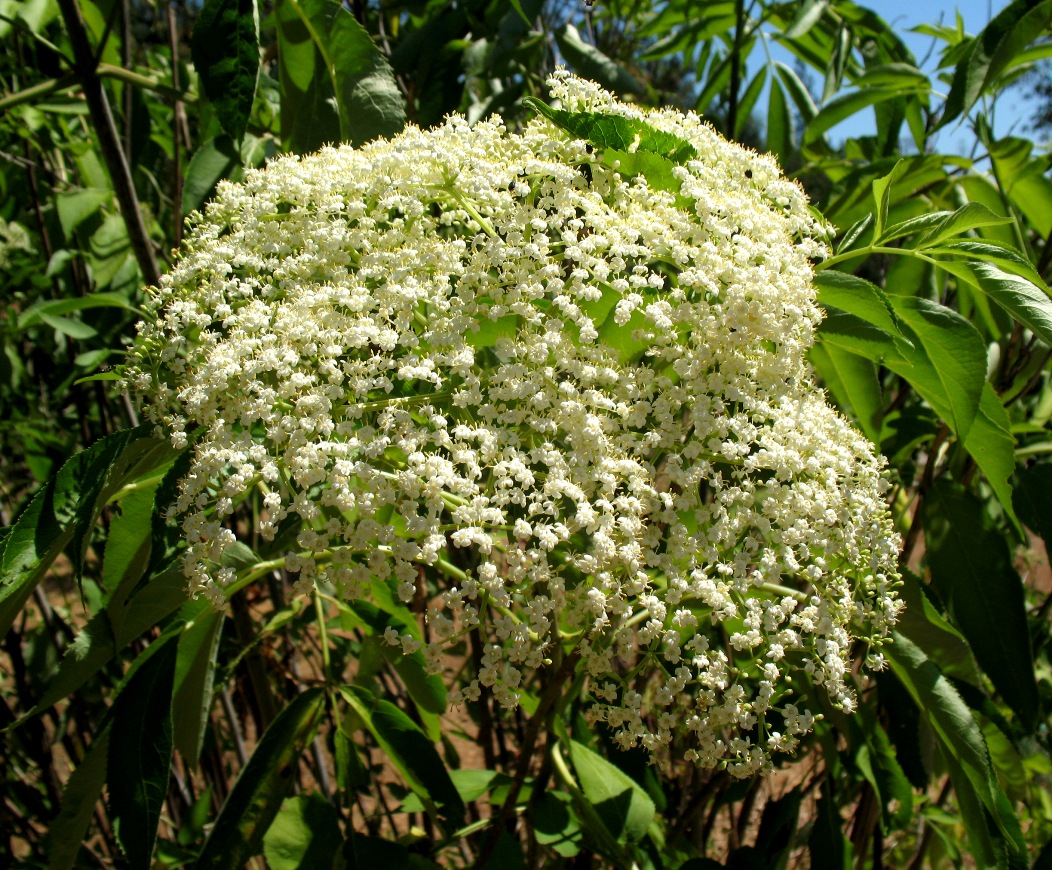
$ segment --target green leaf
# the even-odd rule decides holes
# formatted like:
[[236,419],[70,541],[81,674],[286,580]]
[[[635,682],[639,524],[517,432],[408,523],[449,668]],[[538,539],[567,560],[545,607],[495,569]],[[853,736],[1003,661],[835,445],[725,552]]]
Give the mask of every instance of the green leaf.
[[94,814],[95,807],[101,795],[106,779],[108,747],[111,733],[107,728],[95,736],[83,759],[70,776],[63,790],[61,807],[58,815],[49,825],[46,841],[49,870],[70,870],[77,865],[77,858],[82,844],[86,839]]
[[145,426],[122,431],[102,439],[90,448],[70,458],[37,494],[18,518],[5,538],[0,541],[0,634],[6,633],[26,600],[58,554],[71,544],[75,570],[79,572],[88,543],[88,536],[105,502],[129,477],[133,476],[156,455],[152,451],[159,443],[151,438],[152,427]]
[[106,610],[115,628],[115,641],[118,649],[122,648],[146,631],[180,608],[187,601],[187,580],[178,564],[174,564],[157,574],[148,576],[139,583],[134,593],[119,604],[115,600]]
[[857,316],[828,306],[824,318],[817,332],[817,337],[821,345],[832,346],[858,355],[867,360],[878,363],[893,359],[904,361],[899,349],[899,341],[896,335],[886,332]]
[[853,80],[853,84],[859,88],[878,87],[883,86],[898,87],[903,90],[916,89],[926,91],[930,89],[930,84],[927,74],[911,63],[901,62],[893,62],[868,66],[862,74]]
[[985,343],[976,328],[952,309],[927,300],[914,297],[895,296],[890,298],[893,308],[912,347],[902,353],[909,366],[889,358],[886,362],[887,367],[907,380],[963,441],[978,414],[986,375],[987,361]]
[[858,712],[861,722],[853,722],[852,727],[856,741],[861,743],[855,760],[877,794],[881,806],[883,827],[885,831],[901,830],[909,824],[913,806],[913,796],[912,787],[896,757],[895,750],[885,730],[876,717],[874,708],[868,705],[861,705]]
[[253,105],[260,69],[259,23],[255,0],[205,0],[197,18],[191,40],[191,56],[205,94],[214,105],[220,125],[233,141],[240,142],[244,136]]
[[93,338],[97,335],[97,331],[89,325],[79,320],[55,315],[48,312],[39,312],[40,319],[58,332],[76,340],[88,340]]
[[150,515],[158,482],[133,489],[118,502],[118,510],[112,520],[103,553],[102,572],[102,585],[111,592],[128,594],[142,576],[150,560],[151,548],[151,530]]
[[[422,651],[406,655],[398,648],[380,641],[380,653],[392,663],[417,707],[431,740],[436,741],[441,738],[441,726],[436,718],[447,710],[445,682],[439,677],[428,673]],[[357,620],[375,636],[382,636],[387,627],[394,627],[400,635],[408,633],[418,640],[423,640],[418,624],[406,608],[394,599],[385,583],[375,582],[372,587],[373,601],[356,600],[349,602],[340,602],[340,608]]]
[[788,40],[794,40],[806,35],[822,18],[830,5],[829,0],[803,0],[799,4],[794,17],[781,35],[781,39]]
[[435,747],[416,723],[391,702],[378,698],[362,687],[341,687],[341,693],[361,722],[377,741],[384,753],[431,814],[436,816],[449,832],[463,825],[465,810],[464,805]]
[[150,869],[162,806],[167,794],[173,746],[171,708],[176,652],[174,637],[170,636],[154,642],[163,645],[131,677],[113,702],[111,731],[107,761],[107,782],[111,818],[117,838],[132,867]]
[[1047,176],[1048,162],[1044,156],[1032,157],[1033,143],[1028,140],[1015,137],[1007,137],[987,144],[1000,187],[997,193],[999,203],[1005,194],[1041,237],[1047,238],[1052,231],[1052,180]]
[[839,405],[852,413],[865,435],[875,444],[879,443],[883,403],[876,365],[870,360],[837,346],[834,342],[821,341],[812,348],[810,357],[817,371]]
[[794,104],[805,126],[809,124],[819,111],[807,87],[796,72],[790,67],[779,61],[775,61],[774,65],[777,73]]
[[[955,239],[927,249],[926,253],[939,255],[969,262],[958,264],[940,258],[938,266],[976,286],[980,286],[972,271],[975,262],[995,266],[1011,274],[1025,279],[1041,288],[1046,288],[1045,282],[1030,262],[1013,247],[996,242],[976,239]],[[967,266],[967,270],[954,269],[955,264]]]
[[873,283],[853,275],[831,269],[818,272],[815,276],[815,285],[818,292],[818,301],[822,306],[834,308],[851,313],[889,334],[902,336],[901,324],[887,295]]
[[879,239],[882,235],[884,226],[886,225],[890,206],[893,184],[908,172],[909,164],[903,160],[898,160],[895,164],[890,173],[872,182],[872,192],[875,205],[874,238]]
[[[335,101],[338,139],[357,146],[374,138],[395,135],[405,124],[405,105],[389,64],[366,30],[338,0],[283,0],[279,12],[279,50],[283,55],[281,73],[282,103],[282,135],[288,149],[293,151],[314,150],[323,143],[334,141],[331,109],[323,108],[330,99]],[[321,121],[321,130],[315,133],[305,128]],[[291,114],[286,125],[286,110]]]
[[776,77],[772,82],[769,92],[767,118],[766,145],[767,151],[773,153],[782,163],[793,153],[795,141],[793,119],[788,110],[788,106],[783,86]]
[[568,743],[569,753],[583,793],[611,835],[619,844],[636,843],[642,840],[655,816],[655,807],[652,800],[642,788],[609,761],[579,742],[570,739]]
[[[15,18],[22,23],[35,35],[43,35],[44,31],[48,24],[60,14],[60,9],[56,0],[21,0],[14,4],[14,8],[9,11],[4,9],[5,14]],[[2,23],[7,26],[7,21]]]
[[197,766],[212,703],[215,670],[224,619],[223,613],[214,609],[208,601],[198,600],[187,604],[184,610],[193,610],[193,615],[179,639],[178,655],[175,673],[173,699],[173,722],[175,746],[189,767]]
[[264,837],[264,854],[270,870],[311,870],[331,867],[343,844],[336,808],[318,793],[310,793],[285,799],[277,815]]
[[1005,845],[1006,851],[1025,852],[1017,818],[1005,805],[1004,796],[993,772],[987,748],[980,728],[970,710],[938,667],[925,656],[922,650],[901,634],[893,632],[893,643],[883,647],[894,673],[909,692],[934,731],[944,755],[963,773],[954,783],[965,782],[970,785],[979,802],[997,822],[995,834]]
[[981,227],[1011,223],[1011,218],[993,213],[989,208],[979,202],[969,202],[952,213],[946,215],[923,237],[917,243],[916,248],[922,249],[940,244],[942,242],[971,230]]
[[1002,506],[1013,523],[1017,522],[1012,504],[1010,479],[1015,465],[1014,444],[1007,413],[993,389],[986,381],[986,350],[982,337],[972,324],[950,309],[930,301],[913,297],[894,296],[889,298],[911,344],[903,353],[904,360],[885,358],[884,365],[908,381],[955,433],[983,471]]
[[992,818],[984,806],[978,791],[954,756],[944,751],[942,757],[953,787],[957,808],[954,821],[962,824],[976,866],[987,868],[1009,868],[1008,853],[1003,838],[992,824]]
[[[488,792],[505,788],[512,782],[511,778],[505,774],[491,770],[461,769],[451,769],[447,772],[464,804],[477,800]],[[402,801],[401,812],[425,812],[426,808],[423,802],[416,794],[411,792]],[[497,802],[500,794],[499,790],[493,800]]]
[[560,52],[569,66],[581,76],[595,81],[607,89],[620,95],[631,94],[642,96],[646,95],[646,87],[619,64],[610,58],[594,46],[584,41],[575,27],[568,23],[555,30],[554,35]]
[[1036,725],[1039,705],[1022,581],[1013,566],[1011,553],[1003,536],[989,524],[980,501],[958,483],[939,478],[928,491],[923,512],[928,564],[936,587],[965,636],[978,661],[1004,699],[1029,729]]
[[808,849],[812,867],[833,870],[849,870],[853,866],[851,842],[843,835],[843,823],[833,795],[829,774],[822,781],[821,796],[817,803],[815,820],[808,841]]
[[946,219],[955,213],[947,211],[936,211],[913,216],[886,227],[877,243],[884,244],[891,241],[920,233],[929,231],[943,223]]
[[67,192],[60,193],[55,196],[55,205],[63,232],[67,240],[73,239],[73,235],[78,226],[91,216],[97,214],[102,206],[112,203],[114,196],[113,191],[109,189],[89,188]]
[[334,87],[323,57],[316,44],[308,17],[300,16],[300,7],[285,0],[277,5],[279,73],[281,112],[281,142],[284,150],[301,154],[315,151],[324,145],[338,142],[340,138],[340,117],[336,102]]
[[341,140],[357,146],[376,138],[393,136],[403,128],[406,118],[404,101],[388,62],[367,31],[343,5],[336,3],[331,20],[331,28],[328,39],[328,51],[341,123]]
[[213,192],[218,182],[224,178],[232,177],[241,166],[239,153],[232,139],[227,134],[206,140],[196,149],[187,168],[181,207],[183,217],[200,208]]
[[1052,346],[1052,300],[1046,292],[1029,280],[1006,272],[994,264],[978,262],[971,265],[971,269],[981,289],[1005,309],[1009,314],[1039,337],[1047,345]]
[[839,254],[849,250],[858,242],[867,228],[872,224],[873,218],[873,213],[867,213],[866,215],[854,223],[844,234],[840,242],[836,248],[835,253]]
[[583,836],[580,825],[573,808],[572,797],[565,792],[554,790],[545,790],[533,802],[530,817],[537,842],[550,848],[564,858],[571,858],[580,852]]
[[33,325],[42,318],[42,314],[62,315],[77,311],[95,308],[121,308],[139,314],[143,313],[133,305],[123,293],[99,292],[76,297],[48,300],[35,303],[23,311],[18,317],[18,328],[23,329]]
[[508,315],[494,320],[488,317],[476,319],[473,324],[478,329],[465,335],[465,341],[474,348],[479,349],[495,346],[500,338],[512,338],[517,334],[519,327],[519,315]]
[[492,789],[502,785],[508,785],[512,780],[505,774],[491,770],[465,769],[449,770],[452,780],[462,800],[467,803],[477,800]]
[[265,833],[280,809],[282,800],[293,779],[297,762],[318,728],[325,709],[325,695],[321,688],[311,688],[298,695],[270,724],[239,776],[222,809],[194,867],[221,870],[243,866],[249,857],[259,852]]
[[[186,600],[186,582],[181,570],[175,567],[155,577],[128,600],[126,586],[117,588],[107,600],[106,608],[98,612],[78,634],[65,653],[54,676],[48,683],[37,704],[20,718],[19,723],[37,714],[72,694],[110,662],[119,650],[176,611]],[[115,635],[115,625],[120,627],[120,637]],[[141,654],[132,665],[144,661]]]
[[1015,440],[1011,432],[1011,421],[998,395],[989,383],[984,383],[979,412],[963,444],[982,470],[1008,518],[1020,532],[1013,502],[1011,479],[1015,469]]
[[914,643],[947,675],[977,685],[981,682],[972,651],[963,635],[942,614],[931,599],[932,595],[916,575],[904,570],[899,594],[905,606],[900,615],[897,630]]
[[950,90],[937,129],[945,126],[951,121],[968,113],[978,100],[1022,49],[1044,32],[1052,16],[1052,0],[1015,0],[1006,7],[972,40],[967,53],[956,66]]
[[619,152],[646,153],[657,155],[675,164],[682,165],[698,156],[696,149],[690,142],[675,135],[655,128],[641,120],[596,112],[571,112],[553,108],[534,98],[525,98],[523,105],[541,114],[557,126],[575,137],[589,142],[599,149],[611,149]]
[[876,86],[841,94],[824,105],[806,126],[804,134],[804,144],[811,144],[819,140],[828,130],[866,108],[884,102],[911,94],[925,93],[928,89],[915,86],[905,90],[897,86]]

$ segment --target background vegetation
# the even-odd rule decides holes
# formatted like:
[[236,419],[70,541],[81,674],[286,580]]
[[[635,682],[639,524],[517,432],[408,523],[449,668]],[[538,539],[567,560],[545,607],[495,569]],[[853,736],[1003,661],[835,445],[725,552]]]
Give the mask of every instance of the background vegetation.
[[[1043,543],[1052,539],[1052,310],[1046,285],[1052,264],[1052,184],[1048,151],[1019,136],[998,137],[990,120],[999,95],[1051,54],[1052,0],[1014,0],[976,36],[954,23],[924,26],[939,61],[931,77],[878,13],[845,0],[602,1],[590,8],[561,0],[317,0],[157,2],[150,0],[0,0],[0,658],[0,832],[0,863],[9,866],[239,866],[264,859],[270,867],[597,866],[675,868],[804,866],[1052,866],[1052,768],[1049,726],[1052,584]],[[889,459],[908,605],[884,672],[849,719],[831,708],[800,756],[766,780],[743,781],[687,768],[668,778],[584,727],[569,687],[546,714],[538,685],[521,713],[508,717],[487,699],[445,716],[444,691],[412,658],[395,662],[376,632],[399,620],[412,632],[419,617],[392,604],[292,598],[264,543],[247,537],[234,569],[255,577],[224,616],[184,597],[177,532],[163,520],[181,457],[139,427],[135,406],[113,389],[112,371],[133,335],[141,293],[168,266],[186,216],[217,184],[282,151],[307,152],[334,140],[356,143],[462,111],[471,121],[499,111],[512,126],[558,62],[642,104],[672,104],[701,111],[723,133],[775,154],[840,232],[817,283],[827,314],[812,360],[834,400]],[[835,125],[859,112],[875,118],[876,134],[838,141]],[[944,153],[948,130],[969,141],[964,153]]]

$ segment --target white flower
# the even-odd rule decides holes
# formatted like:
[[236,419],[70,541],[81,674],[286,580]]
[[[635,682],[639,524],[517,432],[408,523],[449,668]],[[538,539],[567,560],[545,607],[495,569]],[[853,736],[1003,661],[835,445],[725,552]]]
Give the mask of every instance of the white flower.
[[[148,416],[179,446],[192,441],[192,458],[175,502],[188,540],[183,564],[193,591],[220,601],[229,578],[217,567],[234,540],[228,516],[247,492],[261,491],[259,532],[265,540],[294,540],[284,559],[300,590],[326,582],[351,599],[382,582],[404,603],[425,591],[432,602],[428,668],[441,670],[441,649],[478,630],[485,650],[475,681],[451,694],[453,704],[476,699],[484,685],[507,707],[564,637],[576,635],[595,701],[588,716],[613,728],[617,742],[747,775],[769,767],[771,752],[792,751],[815,718],[795,706],[796,686],[812,679],[844,710],[854,704],[847,653],[860,641],[872,648],[871,664],[897,616],[897,539],[884,503],[880,464],[869,443],[828,405],[806,361],[820,317],[812,281],[812,260],[825,255],[827,230],[773,160],[727,142],[693,115],[625,106],[594,85],[563,73],[551,80],[552,92],[569,111],[598,111],[645,124],[689,142],[695,157],[670,170],[676,191],[621,174],[595,149],[538,118],[513,135],[495,118],[471,127],[457,115],[432,132],[410,128],[392,140],[277,159],[239,184],[220,183],[215,200],[195,216],[180,258],[154,294],[125,378],[145,395]],[[388,628],[383,640],[409,654],[422,648],[412,636]]]

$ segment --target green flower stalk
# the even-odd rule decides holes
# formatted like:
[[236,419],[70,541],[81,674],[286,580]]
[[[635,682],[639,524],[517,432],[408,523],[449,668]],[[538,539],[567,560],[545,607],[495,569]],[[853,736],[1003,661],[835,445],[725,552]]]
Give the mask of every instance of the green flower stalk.
[[[196,214],[178,263],[155,290],[125,378],[145,399],[147,412],[177,447],[190,443],[193,458],[173,508],[188,541],[183,562],[191,591],[222,603],[235,576],[221,558],[236,538],[228,518],[247,492],[262,490],[259,534],[286,542],[285,565],[302,593],[321,586],[349,599],[366,598],[377,581],[408,603],[427,577],[429,640],[421,649],[432,672],[443,673],[449,646],[476,630],[485,646],[477,678],[450,693],[453,704],[473,700],[486,685],[501,704],[513,708],[529,676],[571,643],[581,654],[593,721],[607,723],[622,746],[644,745],[660,760],[684,759],[744,776],[770,768],[772,753],[792,752],[815,722],[803,699],[813,684],[847,712],[855,705],[849,651],[868,646],[871,667],[897,616],[898,542],[885,502],[881,463],[870,444],[829,406],[806,360],[819,322],[811,263],[826,255],[829,232],[773,161],[726,141],[692,115],[627,106],[588,82],[560,72],[549,82],[566,118],[601,118],[636,137],[619,154],[573,136],[541,116],[514,135],[496,117],[472,127],[455,115],[434,131],[410,128],[392,140],[279,158],[238,184],[223,183],[203,214]],[[678,162],[645,153],[650,133],[687,145]],[[391,628],[385,638],[412,654],[422,643]],[[661,183],[644,167],[659,164]]]

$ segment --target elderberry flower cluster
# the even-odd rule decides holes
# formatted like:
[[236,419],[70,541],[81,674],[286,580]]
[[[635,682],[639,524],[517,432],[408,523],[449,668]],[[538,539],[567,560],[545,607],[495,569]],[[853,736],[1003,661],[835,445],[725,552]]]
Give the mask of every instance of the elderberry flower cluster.
[[458,115],[430,132],[411,127],[391,140],[276,159],[238,184],[224,183],[192,227],[178,261],[152,297],[125,379],[145,397],[148,417],[191,457],[173,508],[186,537],[183,565],[192,591],[222,602],[236,574],[223,555],[235,542],[233,512],[249,494],[257,499],[258,533],[276,548],[301,592],[322,584],[349,600],[370,598],[381,583],[402,603],[429,601],[424,641],[393,625],[383,639],[441,673],[448,649],[477,631],[481,650],[477,671],[450,694],[455,704],[489,692],[511,708],[534,673],[571,649],[587,678],[590,719],[610,726],[618,743],[746,776],[770,767],[772,753],[792,752],[816,718],[804,705],[817,685],[837,708],[854,707],[850,653],[866,647],[873,667],[897,614],[897,548],[873,447],[827,404],[806,360],[819,321],[811,265],[825,254],[829,232],[772,160],[725,141],[693,115],[625,106],[591,83],[560,72],[549,83],[564,112],[606,116],[689,143],[691,157],[668,165],[674,184],[655,184],[624,169],[612,149],[577,139],[541,116],[514,134],[496,117],[471,127]]

